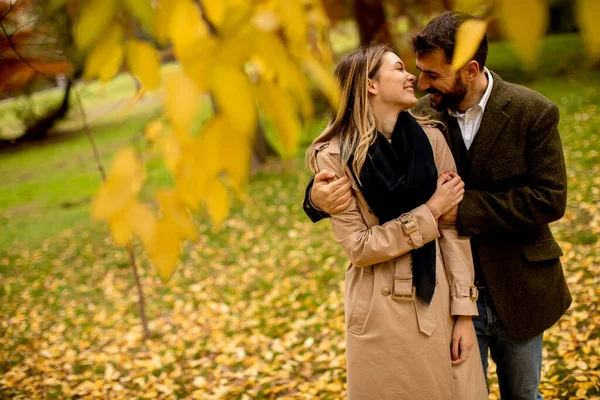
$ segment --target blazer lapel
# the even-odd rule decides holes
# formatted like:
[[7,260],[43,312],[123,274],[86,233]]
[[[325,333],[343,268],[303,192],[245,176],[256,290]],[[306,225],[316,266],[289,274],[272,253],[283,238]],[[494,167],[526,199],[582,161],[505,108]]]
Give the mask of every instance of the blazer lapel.
[[492,72],[494,81],[491,94],[487,103],[480,127],[475,137],[473,145],[473,158],[471,168],[471,178],[478,176],[480,171],[482,171],[487,159],[489,153],[493,147],[500,134],[501,134],[510,118],[502,109],[510,102],[510,98],[506,90],[504,81],[496,74]]

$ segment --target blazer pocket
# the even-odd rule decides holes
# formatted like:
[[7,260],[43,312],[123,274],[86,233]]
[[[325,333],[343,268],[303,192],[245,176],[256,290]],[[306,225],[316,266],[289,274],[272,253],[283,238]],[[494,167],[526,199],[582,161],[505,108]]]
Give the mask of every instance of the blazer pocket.
[[500,163],[491,166],[493,180],[499,180],[523,174],[527,171],[527,163],[524,157],[520,156],[503,161]]
[[364,332],[367,318],[371,308],[374,288],[374,275],[367,268],[362,270],[360,282],[348,322],[348,331],[357,335],[362,335]]
[[531,263],[541,263],[552,260],[557,259],[563,255],[563,251],[554,239],[548,239],[536,242],[524,245],[522,249],[525,259]]

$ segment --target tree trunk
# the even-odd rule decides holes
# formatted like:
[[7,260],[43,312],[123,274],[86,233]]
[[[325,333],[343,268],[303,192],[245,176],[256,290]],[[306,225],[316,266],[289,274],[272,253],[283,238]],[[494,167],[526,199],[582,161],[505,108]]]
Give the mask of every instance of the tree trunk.
[[263,164],[266,160],[268,156],[272,156],[277,154],[276,152],[266,139],[263,128],[260,124],[257,129],[256,139],[254,143],[253,148],[252,167],[255,168]]
[[59,107],[50,111],[44,116],[36,121],[32,126],[28,127],[23,136],[18,138],[17,142],[33,141],[42,140],[47,138],[49,130],[53,127],[56,122],[65,117],[70,107],[69,101],[72,85],[72,80],[69,79],[66,86],[62,101]]
[[374,41],[387,44],[393,46],[393,42],[387,21],[383,4],[383,0],[354,0],[355,19],[358,25],[360,36],[360,40],[362,45],[368,44]]

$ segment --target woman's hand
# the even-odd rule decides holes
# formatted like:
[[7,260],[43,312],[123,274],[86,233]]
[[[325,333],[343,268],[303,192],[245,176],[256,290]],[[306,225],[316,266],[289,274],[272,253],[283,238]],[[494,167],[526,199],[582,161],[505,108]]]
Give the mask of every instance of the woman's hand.
[[448,212],[462,201],[465,192],[464,187],[465,185],[460,176],[453,172],[446,172],[439,176],[437,189],[430,199],[425,203],[435,218],[437,219],[442,215]]
[[469,358],[474,345],[476,344],[476,337],[471,316],[458,316],[453,328],[451,350],[451,359],[453,365],[459,365]]

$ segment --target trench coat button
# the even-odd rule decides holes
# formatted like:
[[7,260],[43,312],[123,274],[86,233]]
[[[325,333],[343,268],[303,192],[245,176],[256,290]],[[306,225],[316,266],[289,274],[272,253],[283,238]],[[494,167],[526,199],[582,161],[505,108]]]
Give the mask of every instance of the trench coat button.
[[381,293],[385,296],[389,296],[391,294],[391,290],[388,288],[390,287],[384,286],[381,291]]

